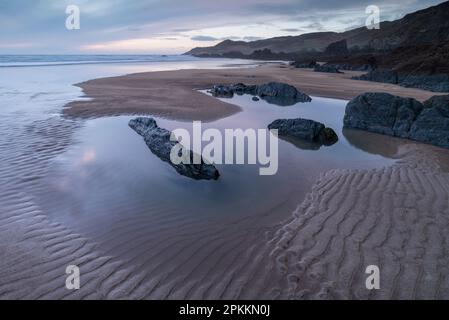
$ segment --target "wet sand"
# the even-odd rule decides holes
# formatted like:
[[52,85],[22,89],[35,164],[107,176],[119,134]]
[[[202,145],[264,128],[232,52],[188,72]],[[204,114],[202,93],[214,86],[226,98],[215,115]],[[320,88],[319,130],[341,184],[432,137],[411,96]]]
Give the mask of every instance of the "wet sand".
[[206,89],[215,84],[228,84],[240,82],[247,84],[259,84],[271,81],[285,82],[295,86],[300,90],[310,95],[314,96],[343,99],[348,100],[364,92],[385,92],[406,97],[412,97],[423,101],[436,94],[423,90],[406,88],[394,85],[355,80],[349,79],[356,74],[360,76],[361,72],[348,72],[341,74],[318,73],[311,70],[296,69],[277,64],[251,68],[216,70],[186,70],[140,73],[116,77],[97,79],[78,84],[90,100],[73,102],[67,105],[64,111],[64,115],[80,117],[94,117],[137,114],[149,114],[179,120],[192,120],[213,121],[233,114],[241,110],[238,106],[225,103],[199,93],[195,89]]
[[[170,210],[160,211],[156,220],[140,221],[142,228],[150,222],[161,230],[152,238],[138,242],[126,217],[107,232],[111,245],[120,249],[121,243],[114,242],[118,233],[128,233],[129,241],[135,245],[131,258],[113,254],[85,235],[76,232],[62,223],[50,219],[33,196],[35,191],[46,192],[42,177],[48,175],[54,164],[51,160],[72,143],[72,133],[80,125],[75,121],[53,117],[22,130],[13,117],[0,124],[15,134],[14,143],[23,145],[20,153],[9,153],[12,140],[0,136],[1,163],[0,201],[2,208],[0,220],[0,299],[299,299],[367,298],[372,299],[449,298],[449,239],[447,235],[449,231],[449,151],[411,142],[394,145],[395,139],[385,137],[386,144],[368,145],[353,139],[358,146],[380,154],[385,153],[400,160],[391,167],[367,170],[333,170],[323,173],[289,219],[260,228],[252,220],[244,218],[214,223],[188,219],[178,221]],[[85,92],[100,101],[97,110],[92,109],[96,102],[75,102],[65,109],[65,114],[90,117],[113,114],[150,112],[147,105],[140,104],[137,110],[122,105],[140,97],[152,80],[144,85],[135,78],[134,85],[124,85],[120,77],[92,81],[92,91],[84,85]],[[164,111],[161,104],[150,104],[156,114],[187,120],[198,117],[202,107],[193,104],[187,109],[176,104],[169,105],[169,111]],[[81,291],[70,291],[65,288],[65,266],[76,263],[81,269]],[[371,264],[379,265],[381,273],[381,290],[369,291],[365,289],[365,267]],[[239,111],[227,103],[218,102],[204,118],[209,120]],[[198,71],[185,71],[184,86],[179,86],[179,92],[185,94],[206,84],[203,79],[188,81],[187,74]],[[117,103],[109,94],[117,85],[121,94],[130,93],[135,97]],[[229,79],[229,74],[240,70],[220,70],[216,78],[231,82],[244,81],[245,78]],[[167,226],[178,222],[176,234],[163,233]],[[151,268],[137,263],[138,259],[158,261]],[[173,77],[169,72],[160,72],[166,80],[153,80],[161,85]],[[433,94],[412,90],[421,101]],[[151,73],[127,76],[148,79]],[[207,103],[218,100],[202,95]],[[368,91],[373,91],[372,83],[357,82],[370,87]],[[311,74],[323,78],[335,75]],[[106,81],[103,88],[96,81]],[[393,86],[392,90],[409,90]],[[150,96],[159,97],[158,90]]]

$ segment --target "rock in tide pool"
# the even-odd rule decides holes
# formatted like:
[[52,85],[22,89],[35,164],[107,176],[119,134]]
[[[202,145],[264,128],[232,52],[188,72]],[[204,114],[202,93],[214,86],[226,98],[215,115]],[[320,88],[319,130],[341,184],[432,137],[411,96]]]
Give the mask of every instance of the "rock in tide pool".
[[417,100],[410,98],[405,98],[385,93],[365,93],[354,98],[347,104],[344,119],[344,126],[348,128],[360,129],[372,132],[405,138],[409,138],[411,126],[423,109],[423,105]]
[[209,91],[214,97],[225,98],[232,98],[236,94],[240,95],[247,94],[260,97],[262,99],[270,103],[282,106],[286,106],[293,105],[300,102],[308,102],[312,101],[311,97],[306,94],[299,91],[293,86],[283,83],[275,82],[272,82],[260,85],[246,85],[241,83],[229,85],[216,85]]
[[[207,163],[201,158],[201,164],[173,164],[170,159],[170,154],[172,149],[177,143],[177,141],[170,141],[171,132],[165,129],[158,127],[156,122],[153,118],[139,117],[140,118],[133,119],[129,121],[129,126],[140,135],[143,137],[145,142],[153,154],[160,158],[163,161],[168,163],[180,174],[196,180],[217,180],[219,177],[219,173],[215,166]],[[193,160],[194,153],[190,151],[190,160]]]
[[210,92],[214,97],[223,98],[232,98],[235,94],[239,95],[248,94],[255,95],[256,87],[255,85],[247,85],[240,83],[236,83],[238,84],[224,85],[214,85],[212,89]]
[[259,97],[269,102],[271,101],[272,103],[284,105],[284,103],[290,104],[294,104],[300,102],[310,102],[313,100],[307,94],[303,93],[298,90],[293,86],[284,83],[274,82],[268,83],[257,86],[256,93]]
[[302,140],[320,145],[324,145],[328,146],[333,144],[338,141],[338,137],[334,130],[330,128],[325,127],[322,123],[311,120],[298,118],[299,119],[279,119],[269,124],[268,129],[277,129],[279,136],[282,136]]
[[359,129],[387,135],[410,139],[442,147],[449,148],[449,96],[435,96],[428,100],[424,104],[414,99],[395,96],[385,93],[365,93],[351,100],[347,105],[344,120],[344,126],[347,128]]
[[424,102],[424,108],[413,124],[410,130],[410,138],[414,140],[432,144],[449,149],[449,95],[444,96],[435,96]]

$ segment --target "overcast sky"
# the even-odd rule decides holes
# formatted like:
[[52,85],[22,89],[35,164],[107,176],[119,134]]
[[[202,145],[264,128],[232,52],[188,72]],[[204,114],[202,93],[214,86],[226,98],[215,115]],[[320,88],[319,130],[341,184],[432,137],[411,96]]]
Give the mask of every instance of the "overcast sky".
[[[369,5],[377,5],[381,10],[381,20],[394,20],[408,13],[443,2],[436,0],[342,0],[338,1],[324,0],[229,0],[223,1],[205,0],[22,0],[0,0],[0,54],[25,54],[48,53],[74,54],[85,53],[147,54],[157,53],[161,54],[182,53],[194,47],[213,45],[224,39],[251,41],[256,39],[321,31],[344,31],[364,24],[366,19],[365,8]],[[67,30],[65,26],[67,5],[77,5],[81,12],[81,30]]]

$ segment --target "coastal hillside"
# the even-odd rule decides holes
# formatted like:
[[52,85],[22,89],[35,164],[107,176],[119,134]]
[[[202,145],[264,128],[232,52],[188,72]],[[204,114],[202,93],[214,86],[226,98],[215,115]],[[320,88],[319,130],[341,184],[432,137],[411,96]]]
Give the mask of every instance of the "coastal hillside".
[[377,52],[382,51],[388,51],[402,46],[423,45],[437,44],[449,40],[449,0],[441,4],[409,14],[398,20],[382,22],[379,30],[372,30],[362,27],[341,33],[333,32],[322,32],[305,34],[297,36],[277,37],[249,42],[226,40],[212,47],[196,47],[185,54],[197,56],[234,56],[238,53],[242,55],[250,55],[257,51],[268,50],[275,54],[285,53],[289,54],[298,53],[324,52],[330,44],[340,41],[346,40],[349,51]]

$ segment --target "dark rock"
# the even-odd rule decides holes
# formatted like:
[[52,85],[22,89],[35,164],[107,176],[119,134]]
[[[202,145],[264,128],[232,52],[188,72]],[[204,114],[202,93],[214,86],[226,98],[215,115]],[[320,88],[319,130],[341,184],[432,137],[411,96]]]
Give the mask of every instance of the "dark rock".
[[330,65],[323,65],[321,66],[316,66],[314,69],[315,72],[335,73],[344,73],[340,71],[334,66]]
[[[171,132],[165,129],[158,127],[155,119],[140,117],[129,121],[129,126],[140,135],[143,137],[145,142],[153,154],[160,158],[163,161],[168,163],[180,174],[196,180],[209,180],[213,179],[215,180],[219,178],[219,171],[211,164],[206,163],[203,158],[201,160],[201,164],[174,164],[171,162],[170,155],[172,149],[178,142],[170,140]],[[193,161],[194,153],[189,150],[190,160]]]
[[424,102],[424,110],[419,115],[413,124],[410,130],[410,137],[411,139],[435,145],[442,147],[449,148],[449,96],[435,96]]
[[423,74],[409,74],[405,76],[400,76],[399,83],[401,86],[413,88],[418,88],[435,92],[449,92],[449,75],[447,74],[421,75]]
[[270,83],[259,85],[256,90],[256,95],[268,102],[280,105],[287,105],[294,104],[300,102],[309,102],[313,100],[306,94],[299,91],[293,86],[284,83],[274,82],[270,82]]
[[241,83],[229,85],[215,85],[210,92],[215,97],[232,98],[234,94],[249,94],[254,96],[258,96],[270,103],[283,106],[293,105],[299,102],[310,102],[312,99],[306,94],[301,92],[294,87],[284,83],[270,82],[270,83],[259,85],[246,85]]
[[258,97],[254,96],[253,98],[252,96],[252,100],[256,102],[260,100]]
[[375,69],[376,68],[369,64],[354,65],[345,63],[326,63],[325,66],[329,66],[334,68],[338,70],[357,71],[364,71],[369,72],[375,70]]
[[279,119],[269,124],[268,129],[277,129],[280,136],[288,137],[315,143],[322,145],[332,145],[338,141],[338,137],[336,133],[330,128],[326,128],[324,124],[312,120],[297,118],[299,119]]
[[376,133],[405,138],[442,147],[449,148],[449,96],[435,96],[428,100],[423,104],[411,98],[403,98],[384,93],[365,93],[355,98],[348,103],[344,119],[344,127],[358,129]]
[[318,65],[316,61],[305,62],[297,61],[293,61],[295,62],[291,62],[290,65],[296,68],[314,68]]
[[232,98],[234,95],[234,91],[231,86],[221,85],[215,85],[211,91],[210,90],[211,94],[215,97],[224,98]]
[[410,129],[413,123],[423,108],[422,104],[416,100],[411,98],[404,98],[385,93],[364,93],[351,100],[347,105],[344,120],[344,126],[348,128],[360,129],[372,132],[394,136],[408,138]]
[[210,92],[214,97],[225,98],[232,98],[235,94],[239,95],[248,94],[255,95],[255,94],[257,87],[256,85],[247,85],[240,83],[236,83],[238,84],[224,85],[214,85],[214,86],[210,91]]
[[362,80],[369,81],[386,83],[397,84],[399,83],[399,77],[396,71],[390,70],[385,69],[383,70],[374,70],[369,72],[369,73],[359,76],[354,77],[351,79],[358,80]]
[[405,87],[414,88],[418,88],[435,92],[449,92],[449,74],[435,74],[431,75],[408,73],[400,73],[394,70],[383,69],[385,70],[375,70],[363,75],[354,77],[351,79],[395,84]]

